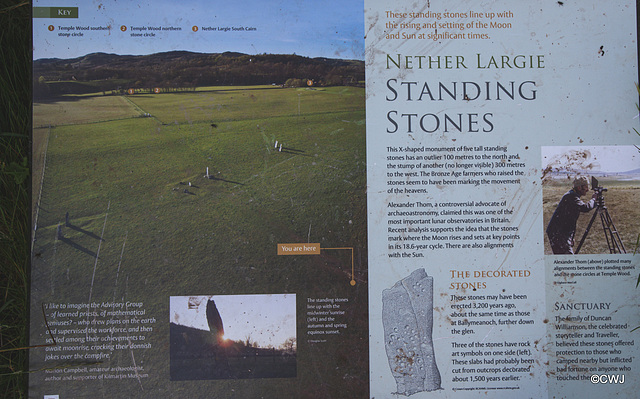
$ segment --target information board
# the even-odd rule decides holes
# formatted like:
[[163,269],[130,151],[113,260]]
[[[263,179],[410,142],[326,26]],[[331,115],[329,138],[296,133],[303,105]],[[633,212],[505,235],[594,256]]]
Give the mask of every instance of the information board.
[[142,3],[129,1],[33,3],[33,221],[31,306],[30,396],[35,398],[130,397],[480,398],[634,397],[637,391],[639,292],[640,151],[638,147],[638,69],[636,11],[635,3],[467,1],[380,1],[212,2],[196,1]]

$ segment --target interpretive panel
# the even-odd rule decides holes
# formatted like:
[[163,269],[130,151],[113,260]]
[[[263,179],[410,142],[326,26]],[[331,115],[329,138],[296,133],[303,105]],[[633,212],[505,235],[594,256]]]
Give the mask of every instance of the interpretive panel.
[[637,10],[633,2],[426,1],[268,2],[156,1],[152,4],[116,0],[90,4],[33,2],[33,238],[31,310],[30,395],[35,398],[122,397],[504,398],[633,397],[640,390],[637,334],[639,325],[640,157],[638,129]]
[[134,397],[138,398],[285,397],[367,397],[369,392],[364,41],[363,2],[323,2],[321,10],[309,0],[289,4],[257,1],[215,2],[199,1],[155,1],[148,3],[116,0],[97,2],[62,1],[54,4],[34,1],[33,35],[34,153],[31,323],[30,396],[36,398]]
[[[575,397],[632,396],[640,387],[632,376],[638,371],[638,350],[632,330],[640,321],[637,302],[638,257],[634,255],[639,229],[640,156],[636,147],[637,55],[635,3],[470,1],[387,2],[371,0],[365,3],[367,94],[371,397],[411,396],[416,397]],[[420,270],[428,277],[428,301],[411,301],[405,292],[422,292],[413,275]]]

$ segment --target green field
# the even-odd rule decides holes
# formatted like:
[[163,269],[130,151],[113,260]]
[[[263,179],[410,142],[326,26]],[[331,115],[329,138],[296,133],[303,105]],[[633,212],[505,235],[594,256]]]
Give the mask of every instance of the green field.
[[[612,178],[599,178],[599,184],[608,190],[604,193],[606,208],[613,222],[628,253],[632,253],[636,248],[636,244],[640,230],[638,223],[640,219],[640,210],[637,205],[640,194],[640,181],[617,180]],[[572,188],[569,180],[547,180],[543,187],[543,205],[544,227],[545,230],[553,213],[563,195]],[[606,254],[610,253],[600,218],[597,216],[584,243],[579,254]],[[581,214],[578,220],[574,247],[575,251],[594,213],[590,212]],[[548,239],[545,233],[545,254],[552,254]],[[591,199],[592,191],[582,197],[585,202]]]
[[[187,93],[122,96],[73,96],[34,106],[34,126],[41,127],[34,136],[34,165],[44,165],[41,200],[33,206],[38,215],[32,274],[32,345],[42,343],[45,337],[39,315],[41,303],[114,301],[143,302],[148,316],[158,319],[147,337],[153,348],[134,352],[136,361],[147,365],[148,379],[118,381],[118,388],[137,397],[158,397],[158,392],[183,392],[188,397],[214,397],[233,388],[239,397],[251,397],[253,392],[273,393],[274,397],[365,397],[368,391],[368,368],[367,317],[366,182],[364,88],[285,89],[270,87],[209,88]],[[298,330],[297,379],[264,379],[250,384],[242,381],[169,382],[168,374],[169,296],[246,294],[297,293]],[[320,345],[306,343],[306,301],[308,297],[348,297],[349,326],[337,340]],[[350,284],[352,274],[350,250],[324,250],[317,256],[276,256],[277,243],[318,242],[322,248],[354,248],[355,287]],[[131,356],[125,351],[116,352],[100,366],[130,366]],[[32,351],[32,368],[57,366],[55,362],[44,362],[44,351]],[[33,375],[31,383],[37,385],[44,374]],[[39,186],[35,180],[33,198],[38,201]],[[73,390],[73,383],[60,388],[61,397],[66,389]],[[317,392],[306,392],[311,386],[323,386]],[[273,147],[276,140],[283,145],[283,152]],[[212,179],[204,178],[207,166]],[[59,225],[64,236],[56,238]],[[67,212],[70,226],[64,226]]]
[[125,97],[121,96],[67,96],[63,100],[44,103],[35,103],[33,107],[34,123],[35,128],[46,127],[52,125],[56,126],[92,123],[113,120],[131,118],[139,115],[138,111],[132,107]]

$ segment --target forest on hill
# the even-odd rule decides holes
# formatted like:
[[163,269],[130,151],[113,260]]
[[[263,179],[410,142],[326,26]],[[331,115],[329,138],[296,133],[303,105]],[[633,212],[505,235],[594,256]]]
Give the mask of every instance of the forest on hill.
[[64,94],[78,94],[94,92],[121,91],[129,89],[150,89],[154,88],[191,89],[204,86],[258,85],[268,84],[273,85],[301,86],[312,80],[313,86],[362,85],[364,80],[364,62],[359,60],[349,60],[322,58],[312,58],[296,55],[281,55],[271,54],[251,55],[229,52],[213,54],[207,54],[182,51],[174,51],[147,55],[123,55],[100,53],[94,53],[72,59],[36,59],[33,64],[34,86],[34,98],[42,98],[53,97]]

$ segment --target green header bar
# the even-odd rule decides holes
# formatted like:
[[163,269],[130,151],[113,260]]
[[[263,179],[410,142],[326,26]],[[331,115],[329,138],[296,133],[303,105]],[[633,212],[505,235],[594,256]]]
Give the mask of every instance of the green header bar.
[[78,7],[33,7],[33,18],[78,18]]

